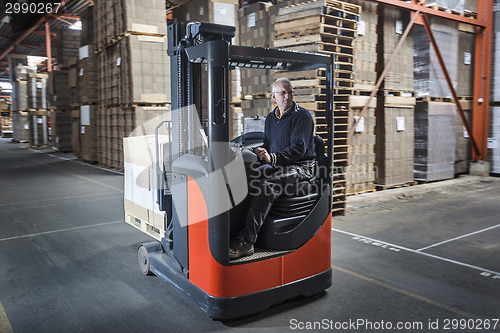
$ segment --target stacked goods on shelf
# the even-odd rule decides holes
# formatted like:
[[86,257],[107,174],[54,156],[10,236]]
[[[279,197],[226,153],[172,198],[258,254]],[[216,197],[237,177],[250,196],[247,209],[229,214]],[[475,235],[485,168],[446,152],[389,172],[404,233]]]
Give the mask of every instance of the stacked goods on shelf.
[[79,51],[79,86],[80,102],[85,105],[96,104],[97,102],[97,57],[95,53],[94,47],[92,44],[88,44],[81,47]]
[[[475,42],[475,34],[468,31],[461,30],[459,25],[458,38],[458,48],[457,71],[457,80],[456,93],[458,97],[465,98],[471,101],[473,93],[474,56]],[[439,49],[442,50],[446,50],[445,48]]]
[[[349,142],[348,165],[346,179],[346,190],[347,194],[354,194],[372,191],[376,188],[374,184],[375,178],[375,110],[377,102],[375,98],[370,101],[366,115],[361,118],[356,127],[353,135]],[[358,96],[352,95],[349,99],[350,108],[349,117],[349,123],[351,127],[359,118],[361,112],[369,97],[367,96]]]
[[465,1],[463,0],[459,1],[455,0],[433,0],[428,2],[427,6],[438,10],[450,12],[456,14],[462,14],[464,13],[464,9]]
[[378,19],[377,12],[378,4],[370,1],[354,0],[348,0],[348,2],[362,6],[359,21],[357,27],[357,36],[354,42],[354,50],[355,54],[354,61],[354,72],[355,88],[359,93],[367,91],[370,92],[374,89],[377,79],[377,40],[378,42],[377,29]]
[[492,173],[496,174],[500,174],[500,97],[500,0],[495,0],[494,9],[494,30],[493,35],[492,74],[491,104],[490,113],[491,121],[490,133],[492,140],[491,149],[489,152],[490,159],[492,163]]
[[24,109],[19,106],[19,103],[21,99],[19,95],[20,91],[19,90],[18,75],[19,71],[17,70],[18,66],[27,66],[27,55],[12,54],[8,54],[9,74],[9,78],[12,85],[12,92],[11,96],[12,100],[12,111],[18,111]]
[[[349,116],[349,123],[352,125],[359,115],[367,101],[369,93],[375,88],[377,77],[377,47],[378,37],[377,33],[378,15],[378,4],[370,1],[350,0],[348,2],[361,6],[361,11],[357,28],[357,35],[354,41],[354,96],[351,96],[350,106],[351,110]],[[360,123],[358,130],[353,135],[349,143],[349,164],[346,177],[347,189],[348,194],[359,193],[374,190],[375,174],[375,158],[374,154],[375,136],[374,129],[370,127],[375,125],[375,118],[376,98],[370,104],[367,114],[363,120],[363,125]]]
[[27,142],[33,147],[43,146],[48,144],[48,136],[47,117],[48,115],[46,93],[48,75],[43,73],[36,73],[36,67],[31,67],[19,64],[14,67],[12,76],[17,81],[13,88],[16,90],[13,104],[16,109],[13,113],[13,137],[14,141]]
[[454,103],[432,102],[419,101],[416,105],[415,110],[415,140],[414,175],[416,180],[427,181],[432,181],[453,178],[455,174],[454,170],[456,139],[455,141],[456,121],[456,107]]
[[12,115],[10,109],[10,105],[6,102],[8,101],[0,101],[0,136],[6,138],[12,138],[13,130]]
[[[452,98],[452,94],[449,88],[433,47],[423,26],[414,26],[414,38],[415,42],[414,47],[415,54],[414,59],[415,89],[419,97],[444,98]],[[457,89],[457,78],[459,46],[458,35],[458,23],[451,20],[432,17],[431,26],[434,36],[442,54],[445,49],[447,55],[443,59],[454,88]]]
[[49,116],[49,114],[46,96],[47,96],[47,84],[48,74],[44,73],[29,73],[28,76],[28,108],[27,108],[29,120],[29,142],[31,147],[39,147],[48,145],[49,141],[47,120]]
[[69,71],[65,69],[58,69],[48,73],[49,76],[48,81],[47,93],[49,108],[54,109],[63,110],[69,107],[70,101],[69,79]]
[[492,167],[491,172],[494,174],[500,174],[500,107],[494,105],[491,109],[491,130],[490,134],[493,141],[490,148],[490,159],[492,162]]
[[12,138],[13,132],[13,127],[12,116],[10,112],[11,111],[6,111],[2,110],[1,112],[0,119],[1,125],[0,132],[0,136],[4,138]]
[[22,111],[18,110],[12,112],[13,132],[13,141],[20,142],[29,142],[29,129],[30,125],[28,113],[27,111]]
[[[455,158],[455,175],[468,173],[471,159],[471,146],[468,134],[464,125],[458,113],[456,114],[455,139],[456,143]],[[461,100],[460,102],[462,109],[465,113],[467,121],[471,124],[472,116],[472,100]]]
[[50,116],[51,124],[51,144],[54,149],[65,152],[73,151],[71,142],[72,132],[71,119],[70,102],[71,90],[69,87],[69,69],[58,69],[48,73],[47,96],[48,102],[48,106],[51,110]]
[[[469,124],[471,124],[472,116],[471,117],[472,107],[474,63],[475,39],[474,30],[470,31],[469,26],[459,24],[458,39],[458,44],[457,82],[456,93],[460,101],[462,108],[466,114]],[[455,174],[463,174],[469,172],[469,166],[471,158],[471,146],[464,126],[460,117],[457,112],[456,137],[455,170]]]
[[[238,20],[239,0],[191,0],[173,9],[172,15],[173,19],[173,23],[206,22],[236,27],[235,36],[231,42],[235,45],[239,45],[239,27]],[[231,107],[240,108],[242,95],[241,88],[241,75],[240,68],[236,67],[231,73],[229,94],[231,95]],[[201,76],[202,98],[202,119],[207,119],[206,108],[208,95],[206,91],[207,87],[207,77],[206,66],[203,65]],[[237,128],[237,123],[230,127]]]
[[80,98],[80,89],[79,68],[79,64],[78,57],[74,57],[68,60],[68,66],[69,80],[68,78],[69,94],[70,98],[69,103],[70,108],[78,108],[81,103]]
[[[400,9],[388,6],[379,6],[378,9],[378,61],[380,67],[384,67],[389,60],[402,36],[409,22],[409,16],[408,12]],[[413,50],[414,40],[410,33],[406,38],[402,46],[399,50],[392,65],[389,69],[385,78],[383,88],[386,94],[405,95],[407,92],[410,96],[414,91],[414,68]],[[412,31],[418,27],[413,26]],[[379,68],[381,73],[383,68]]]
[[80,111],[79,109],[77,110],[72,110],[70,111],[71,117],[71,145],[74,156],[81,157],[81,152],[80,133],[81,129],[80,124]]
[[69,152],[73,151],[71,142],[72,134],[72,128],[71,121],[72,123],[71,112],[68,111],[54,110],[50,113],[51,135],[51,143],[53,148],[59,151],[64,152]]
[[89,105],[91,114],[95,108],[97,128],[97,160],[101,165],[121,170],[123,166],[123,138],[127,137],[145,121],[170,110],[170,63],[167,53],[165,1],[140,1],[124,0],[120,1],[95,3],[94,13],[97,59],[97,79],[98,83],[97,106]]
[[[272,107],[271,100],[272,71],[268,69],[241,69],[241,85],[243,98],[241,104],[242,114],[239,118],[246,123],[241,125],[243,129],[255,130],[254,121],[255,116],[266,117]],[[271,36],[269,11],[272,6],[270,2],[255,2],[244,6],[239,11],[239,34],[240,45],[244,46],[269,48],[271,43]]]
[[49,116],[49,111],[41,109],[37,110],[29,109],[28,113],[29,131],[29,143],[31,147],[40,147],[45,146],[49,143],[48,132],[48,125],[47,121]]
[[245,5],[239,9],[239,45],[243,46],[258,47],[269,47],[270,39],[269,31],[270,25],[269,9],[273,6],[270,2],[255,2]]
[[357,24],[360,12],[360,6],[334,0],[315,0],[279,8],[275,23],[275,34],[274,47],[302,51],[334,54],[335,61],[334,100],[334,142],[328,142],[326,136],[325,97],[326,91],[324,70],[316,70],[287,73],[292,81],[294,89],[294,100],[300,105],[310,111],[314,118],[316,126],[316,133],[323,137],[327,146],[333,144],[334,154],[333,215],[345,214],[346,192],[346,174],[348,159],[348,144],[347,140],[349,111],[349,98],[354,88],[354,63],[353,44],[356,36]]
[[22,142],[27,142],[29,139],[29,128],[28,115],[25,110],[28,106],[28,96],[27,98],[28,88],[27,75],[28,71],[33,72],[32,68],[27,66],[27,56],[25,55],[9,54],[8,58],[10,82],[12,83],[12,103],[13,141]]
[[[380,89],[376,112],[376,142],[375,151],[376,157],[375,162],[376,170],[375,175],[377,188],[384,189],[413,183],[414,115],[415,98],[413,97],[413,39],[410,33],[404,41],[402,46],[394,57],[394,62],[387,69],[387,74]],[[379,77],[389,62],[409,23],[409,18],[406,12],[389,6],[378,6],[378,15],[377,70]]]
[[475,18],[476,18],[477,14],[477,0],[465,0],[464,7],[464,16]]
[[57,36],[56,53],[58,65],[60,69],[64,68],[69,67],[72,61],[72,58],[78,57],[78,50],[80,46],[80,30],[73,30],[66,28],[62,28],[57,31]]
[[47,87],[48,73],[29,73],[28,76],[28,109],[47,109],[48,106],[47,101]]
[[79,158],[90,163],[97,163],[98,159],[97,146],[98,146],[97,137],[98,126],[97,121],[97,56],[95,52],[94,32],[94,12],[95,6],[90,6],[80,13],[82,20],[82,30],[80,42],[78,49],[77,68],[78,75],[75,84],[78,90],[75,97],[76,104],[72,104],[72,113],[79,116],[79,121],[77,129],[78,135],[75,132],[74,144],[77,148]]
[[400,185],[405,185],[413,182],[414,131],[414,118],[415,98],[411,97],[391,96],[386,96],[383,104],[378,103],[377,111],[382,110],[384,112],[378,112],[376,116],[376,144],[375,148],[376,166],[376,182],[380,189],[389,188]]

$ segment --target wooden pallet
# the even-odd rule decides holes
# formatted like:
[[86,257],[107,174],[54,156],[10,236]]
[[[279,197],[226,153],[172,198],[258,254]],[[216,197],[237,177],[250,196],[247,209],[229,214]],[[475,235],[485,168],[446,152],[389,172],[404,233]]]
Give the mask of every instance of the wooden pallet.
[[452,103],[453,101],[453,99],[452,98],[434,97],[425,96],[423,97],[417,97],[416,100],[418,102],[439,102]]
[[133,215],[133,214],[129,212],[125,212],[125,222],[129,224],[146,233],[159,241],[161,240],[162,234],[162,230],[161,230],[150,224],[145,220]]
[[410,182],[401,184],[389,185],[376,185],[377,191],[384,190],[400,188],[402,188],[416,185],[419,183],[416,181],[412,181]]
[[[276,26],[275,40],[278,40],[286,38],[295,38],[303,36],[314,35],[320,34],[321,35],[329,35],[330,38],[338,38],[341,40],[349,40],[353,41],[356,35],[357,30],[345,28],[333,25],[329,25],[319,22],[315,22],[311,23],[305,22],[302,23],[298,22],[286,22],[288,27],[280,27]],[[299,24],[303,24],[302,26]]]

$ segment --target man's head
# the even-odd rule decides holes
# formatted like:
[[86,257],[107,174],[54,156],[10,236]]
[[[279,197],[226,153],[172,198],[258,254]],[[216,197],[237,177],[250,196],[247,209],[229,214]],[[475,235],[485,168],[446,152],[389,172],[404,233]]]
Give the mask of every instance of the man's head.
[[280,111],[282,113],[289,109],[293,103],[293,94],[292,85],[289,79],[285,78],[280,78],[275,81],[272,86],[272,96],[274,100],[275,100]]

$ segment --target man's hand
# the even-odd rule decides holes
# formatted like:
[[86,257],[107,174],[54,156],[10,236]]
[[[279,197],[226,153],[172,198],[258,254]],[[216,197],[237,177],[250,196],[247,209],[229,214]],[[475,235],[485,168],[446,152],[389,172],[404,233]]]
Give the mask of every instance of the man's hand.
[[267,163],[271,163],[271,159],[270,155],[265,148],[259,147],[258,147],[254,149],[254,153],[256,154],[259,159]]

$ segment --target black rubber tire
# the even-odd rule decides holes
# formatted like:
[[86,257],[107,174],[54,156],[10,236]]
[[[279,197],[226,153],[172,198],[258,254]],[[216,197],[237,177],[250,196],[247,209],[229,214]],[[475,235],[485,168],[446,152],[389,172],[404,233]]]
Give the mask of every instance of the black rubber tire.
[[143,275],[154,275],[150,269],[149,259],[149,255],[147,250],[144,246],[140,246],[138,250],[138,261],[140,269]]

